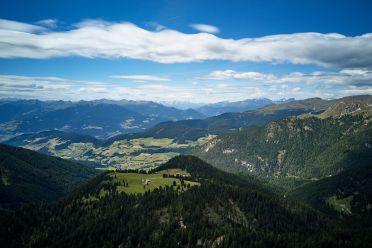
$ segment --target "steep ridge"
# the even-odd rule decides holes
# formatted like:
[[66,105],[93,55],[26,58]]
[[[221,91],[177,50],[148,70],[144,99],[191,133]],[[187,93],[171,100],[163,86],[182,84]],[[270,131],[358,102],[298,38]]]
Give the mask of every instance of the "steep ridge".
[[[263,127],[246,129],[234,134],[221,135],[194,151],[195,155],[199,156],[214,165],[227,171],[252,173],[261,177],[284,177],[298,179],[314,180],[336,174],[354,164],[367,163],[364,159],[371,151],[372,138],[371,117],[371,106],[365,103],[365,107],[346,115],[325,118],[321,115],[306,115],[298,117],[292,117],[270,123]],[[334,109],[336,104],[329,108]]]

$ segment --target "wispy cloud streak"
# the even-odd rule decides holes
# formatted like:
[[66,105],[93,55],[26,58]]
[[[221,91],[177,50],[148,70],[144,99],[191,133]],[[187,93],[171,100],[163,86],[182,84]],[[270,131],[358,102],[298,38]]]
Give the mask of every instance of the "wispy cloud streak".
[[110,78],[123,79],[137,80],[144,81],[170,81],[170,79],[166,77],[163,77],[151,75],[112,75],[114,76],[110,76]]

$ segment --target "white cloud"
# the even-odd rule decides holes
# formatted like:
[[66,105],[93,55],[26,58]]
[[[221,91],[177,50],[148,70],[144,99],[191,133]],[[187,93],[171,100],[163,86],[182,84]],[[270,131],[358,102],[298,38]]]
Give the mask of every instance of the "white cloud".
[[62,31],[47,30],[43,27],[20,22],[0,20],[0,58],[27,58],[42,59],[56,57],[78,56],[90,58],[120,58],[139,59],[153,61],[160,63],[175,63],[198,62],[208,60],[248,61],[259,62],[305,64],[313,64],[326,67],[334,67],[344,69],[357,68],[361,69],[372,68],[372,33],[351,37],[338,34],[301,33],[274,35],[256,38],[224,39],[209,33],[186,34],[175,30],[165,29],[158,31],[151,31],[141,28],[130,23],[112,23],[99,20],[87,20],[76,24],[73,29]]
[[[201,94],[198,88],[194,88],[153,84],[145,84],[132,87],[127,87],[111,82],[99,82],[93,81],[73,80],[55,77],[29,77],[13,75],[0,75],[0,98],[18,98],[31,99],[54,100],[58,99],[67,100],[91,100],[103,98],[121,100],[119,99],[140,100],[167,101],[181,100],[188,101],[195,101],[203,99]],[[213,96],[209,99],[204,99],[206,101],[212,101],[218,99],[218,96]]]
[[58,20],[56,19],[42,19],[44,20],[40,20],[36,22],[36,24],[42,26],[50,28],[54,28],[57,27]]
[[338,72],[314,72],[309,74],[305,74],[300,72],[295,72],[279,76],[270,73],[250,72],[238,72],[233,70],[213,71],[207,75],[198,78],[198,79],[211,80],[243,80],[249,82],[255,82],[265,84],[285,84],[290,83],[313,84],[336,85],[343,85],[368,86],[372,87],[372,71],[367,70],[355,69],[350,69],[346,70],[342,70]]
[[114,75],[109,77],[113,78],[122,79],[126,79],[139,80],[140,82],[147,81],[170,81],[170,79],[166,77],[162,77],[150,75]]
[[362,87],[350,86],[349,88],[340,90],[340,92],[339,92],[341,96],[358,95],[372,95],[372,87]]
[[220,83],[215,86],[218,88],[225,88],[229,87],[229,84],[224,83]]
[[346,70],[341,70],[340,72],[347,75],[356,76],[367,76],[367,75],[372,73],[372,72],[367,70],[353,69],[344,69]]
[[[21,32],[30,33],[42,31],[44,30],[44,28],[39,26],[25,23],[14,21],[10,20],[0,19],[0,32],[1,36],[0,37],[7,34],[7,32],[10,37],[18,32]],[[3,39],[0,39],[0,43],[2,40]]]
[[225,70],[223,71],[214,71],[207,75],[202,77],[200,77],[200,79],[221,80],[231,79],[242,80],[265,81],[270,81],[275,80],[278,78],[272,74],[267,74],[256,72],[237,72],[233,70]]
[[137,100],[168,101],[201,102],[208,103],[223,101],[236,101],[251,98],[257,98],[264,97],[275,99],[294,97],[300,99],[311,97],[333,98],[347,95],[366,94],[372,94],[372,89],[371,85],[338,85],[328,88],[324,84],[310,85],[298,85],[297,83],[261,85],[254,85],[248,84],[244,81],[239,81],[231,83],[223,82],[205,82],[195,85],[191,83],[187,85],[163,84],[157,84],[156,82],[139,84],[132,87],[124,86],[119,83],[77,80],[73,80],[55,77],[30,77],[11,75],[0,75],[0,98],[8,97],[17,98],[51,100],[90,100],[106,98],[120,100],[120,99]]
[[203,24],[191,24],[190,26],[196,30],[202,32],[215,34],[213,33],[219,33],[219,29],[216,27],[211,25]]

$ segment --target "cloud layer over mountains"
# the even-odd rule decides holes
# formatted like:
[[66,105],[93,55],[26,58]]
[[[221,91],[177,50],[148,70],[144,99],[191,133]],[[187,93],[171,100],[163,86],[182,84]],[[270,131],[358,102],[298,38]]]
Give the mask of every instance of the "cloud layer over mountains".
[[53,28],[55,23],[43,21],[49,25],[33,24],[0,19],[0,58],[31,58],[42,59],[56,57],[78,56],[92,58],[125,58],[147,60],[162,63],[174,63],[197,62],[211,60],[245,61],[278,63],[311,64],[326,67],[333,67],[342,69],[349,68],[372,68],[372,34],[368,33],[358,36],[350,37],[335,33],[324,34],[320,33],[305,33],[283,34],[252,38],[231,39],[221,38],[210,33],[203,32],[189,34],[165,28],[158,31],[146,30],[131,23],[123,22],[112,23],[100,20],[87,20],[76,24],[67,29]]

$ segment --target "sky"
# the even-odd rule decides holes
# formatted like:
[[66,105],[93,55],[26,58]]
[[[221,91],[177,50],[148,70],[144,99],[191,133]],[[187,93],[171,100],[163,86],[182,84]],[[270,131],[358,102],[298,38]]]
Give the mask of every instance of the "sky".
[[222,101],[234,101],[264,97],[272,99],[321,97],[327,99],[351,95],[372,94],[372,1],[291,0],[253,1],[249,0],[209,1],[202,0],[134,1],[100,1],[0,0],[0,98],[16,98],[50,100],[78,100],[109,99],[150,100],[164,102],[179,102],[210,103]]

